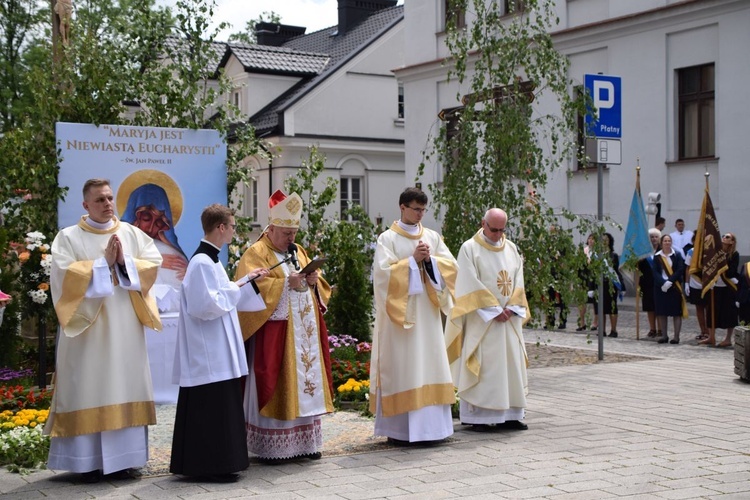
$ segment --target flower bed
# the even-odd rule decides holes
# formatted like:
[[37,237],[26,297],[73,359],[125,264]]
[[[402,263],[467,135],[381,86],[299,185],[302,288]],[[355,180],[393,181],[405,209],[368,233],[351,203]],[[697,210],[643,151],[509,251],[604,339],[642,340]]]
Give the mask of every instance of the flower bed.
[[18,371],[3,367],[0,371],[0,380],[9,384],[0,386],[0,466],[7,466],[9,471],[25,473],[38,468],[45,468],[49,448],[50,438],[41,434],[48,418],[52,392],[31,387],[32,370],[22,370]]
[[331,335],[329,339],[329,343],[331,359],[333,385],[336,390],[334,403],[337,408],[352,408],[363,412],[367,412],[367,405],[363,403],[369,399],[369,376],[371,345],[366,342],[360,342],[355,338],[348,335],[336,336]]
[[0,413],[0,465],[7,466],[9,471],[25,473],[33,469],[45,468],[51,439],[43,434],[44,423],[48,420],[49,410],[24,409],[16,412],[6,410]]
[[21,385],[10,386],[2,385],[0,388],[0,411],[7,410],[34,409],[45,409],[49,408],[52,394],[45,389],[39,390],[35,388],[25,387]]

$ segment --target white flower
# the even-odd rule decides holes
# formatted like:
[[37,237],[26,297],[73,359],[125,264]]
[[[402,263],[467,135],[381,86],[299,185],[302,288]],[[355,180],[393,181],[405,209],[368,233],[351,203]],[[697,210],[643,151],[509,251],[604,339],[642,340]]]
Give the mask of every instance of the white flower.
[[32,290],[27,292],[28,294],[35,303],[41,304],[45,304],[47,297],[47,293],[43,290]]
[[42,233],[38,231],[35,231],[27,233],[27,236],[26,241],[32,243],[36,243],[37,245],[41,244],[42,241],[46,239],[46,236]]
[[40,264],[46,276],[50,276],[51,272],[52,260],[52,256],[49,254],[45,254],[47,255],[44,255],[40,262]]

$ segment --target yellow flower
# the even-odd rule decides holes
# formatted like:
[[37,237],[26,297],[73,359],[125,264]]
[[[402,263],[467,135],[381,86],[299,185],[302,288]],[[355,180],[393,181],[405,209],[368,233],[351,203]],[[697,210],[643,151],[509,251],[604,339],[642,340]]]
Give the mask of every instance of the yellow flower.
[[47,283],[40,283],[37,288],[40,290],[46,291],[49,290],[49,284]]

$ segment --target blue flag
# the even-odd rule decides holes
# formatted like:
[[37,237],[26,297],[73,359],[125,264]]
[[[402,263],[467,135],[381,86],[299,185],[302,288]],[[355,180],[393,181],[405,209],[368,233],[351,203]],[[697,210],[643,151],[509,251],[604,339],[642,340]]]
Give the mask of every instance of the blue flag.
[[636,261],[651,254],[653,249],[649,239],[647,220],[640,192],[639,186],[637,185],[632,199],[628,221],[624,239],[622,254],[620,259],[621,267],[630,261]]

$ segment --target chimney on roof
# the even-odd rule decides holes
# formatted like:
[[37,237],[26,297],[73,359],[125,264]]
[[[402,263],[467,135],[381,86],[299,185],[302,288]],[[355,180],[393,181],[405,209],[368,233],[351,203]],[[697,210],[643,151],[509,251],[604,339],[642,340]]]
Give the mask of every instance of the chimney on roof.
[[345,33],[367,18],[375,12],[386,8],[395,6],[398,0],[338,0],[338,34],[341,35]]
[[271,46],[281,46],[287,41],[293,38],[304,34],[307,28],[267,22],[260,22],[255,25],[255,34],[258,45]]

